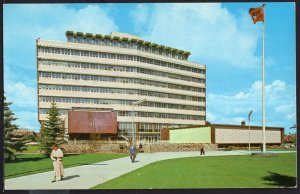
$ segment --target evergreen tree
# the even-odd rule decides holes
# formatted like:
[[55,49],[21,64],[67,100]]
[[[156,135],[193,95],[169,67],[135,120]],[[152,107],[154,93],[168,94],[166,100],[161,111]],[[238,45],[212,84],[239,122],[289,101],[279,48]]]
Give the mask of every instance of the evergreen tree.
[[65,129],[61,124],[61,128],[59,134],[58,132],[58,137],[55,139],[57,139],[56,143],[59,145],[62,145],[67,143]]
[[25,135],[18,133],[18,127],[17,125],[13,123],[17,118],[15,118],[14,113],[11,111],[9,106],[13,103],[12,102],[8,102],[7,103],[6,98],[4,95],[4,147],[5,153],[9,159],[14,159],[14,151],[23,151],[27,149],[26,142],[27,144],[28,140],[26,140]]
[[65,136],[65,129],[62,127],[61,120],[59,117],[59,113],[56,105],[53,101],[49,110],[47,119],[49,119],[44,122],[44,126],[41,130],[40,145],[40,150],[45,154],[50,154],[52,145],[55,143],[59,145],[66,143]]

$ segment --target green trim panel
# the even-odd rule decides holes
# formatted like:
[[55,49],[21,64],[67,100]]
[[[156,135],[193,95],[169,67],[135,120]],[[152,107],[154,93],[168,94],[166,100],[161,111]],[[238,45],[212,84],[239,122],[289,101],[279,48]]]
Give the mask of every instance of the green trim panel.
[[120,37],[116,36],[115,37],[114,35],[113,40],[120,40]]
[[211,143],[211,128],[209,127],[196,127],[194,128],[187,128],[183,129],[169,130],[169,142],[172,143]]
[[100,38],[101,40],[102,36],[103,35],[98,34],[95,35],[96,38]]
[[74,35],[73,31],[66,31],[66,35]]
[[82,32],[77,32],[77,36],[83,36],[85,34]]
[[145,45],[149,45],[150,47],[151,43],[152,42],[145,41],[144,43]]

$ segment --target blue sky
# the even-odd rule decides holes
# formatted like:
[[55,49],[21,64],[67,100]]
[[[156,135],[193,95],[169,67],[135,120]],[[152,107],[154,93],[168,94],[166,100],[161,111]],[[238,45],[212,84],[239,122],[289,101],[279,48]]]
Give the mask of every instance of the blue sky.
[[[180,4],[176,3],[166,4],[128,4],[16,4],[4,5],[4,89],[7,99],[14,103],[11,107],[18,119],[16,123],[21,127],[27,128],[38,131],[40,126],[37,120],[36,73],[36,58],[35,42],[36,38],[65,41],[64,31],[68,30],[104,34],[109,34],[113,31],[122,32],[137,35],[149,41],[189,51],[191,52],[190,61],[207,65],[207,120],[212,123],[239,124],[243,120],[247,120],[248,111],[253,110],[251,123],[255,125],[262,125],[261,100],[262,21],[254,25],[248,13],[249,8],[261,6],[259,3],[190,3]],[[266,126],[272,126],[285,127],[286,134],[290,131],[289,127],[293,126],[296,122],[296,68],[295,37],[295,3],[267,3],[265,13],[265,52]]]

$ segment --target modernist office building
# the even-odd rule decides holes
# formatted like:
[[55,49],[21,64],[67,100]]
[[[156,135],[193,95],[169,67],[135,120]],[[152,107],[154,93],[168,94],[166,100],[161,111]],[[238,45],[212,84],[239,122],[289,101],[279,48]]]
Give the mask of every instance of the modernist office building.
[[132,122],[132,103],[144,99],[145,101],[133,108],[134,120],[138,139],[160,140],[160,133],[162,128],[175,128],[194,125],[204,125],[206,118],[206,66],[188,61],[189,52],[145,41],[139,37],[127,34],[114,32],[109,35],[104,35],[78,32],[66,31],[67,42],[36,39],[37,53],[38,91],[38,118],[41,124],[47,119],[47,113],[52,101],[56,103],[63,120],[67,119],[68,111],[75,107],[105,109],[111,109],[117,114],[118,130],[118,135],[131,136]]

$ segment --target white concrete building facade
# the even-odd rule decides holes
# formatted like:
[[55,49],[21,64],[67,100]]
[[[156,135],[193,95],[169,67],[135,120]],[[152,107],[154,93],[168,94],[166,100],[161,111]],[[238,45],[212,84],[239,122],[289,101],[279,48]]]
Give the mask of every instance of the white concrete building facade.
[[134,120],[138,139],[159,140],[161,129],[167,127],[181,127],[195,125],[205,125],[206,117],[206,66],[188,61],[189,52],[149,42],[132,35],[114,32],[109,35],[104,35],[78,32],[66,31],[67,42],[36,39],[37,54],[38,110],[38,119],[42,124],[47,118],[47,113],[52,101],[56,103],[62,119],[66,119],[67,113],[72,107],[113,109],[117,113],[118,129],[118,135],[132,136],[132,103],[142,99],[147,100],[134,108]]

